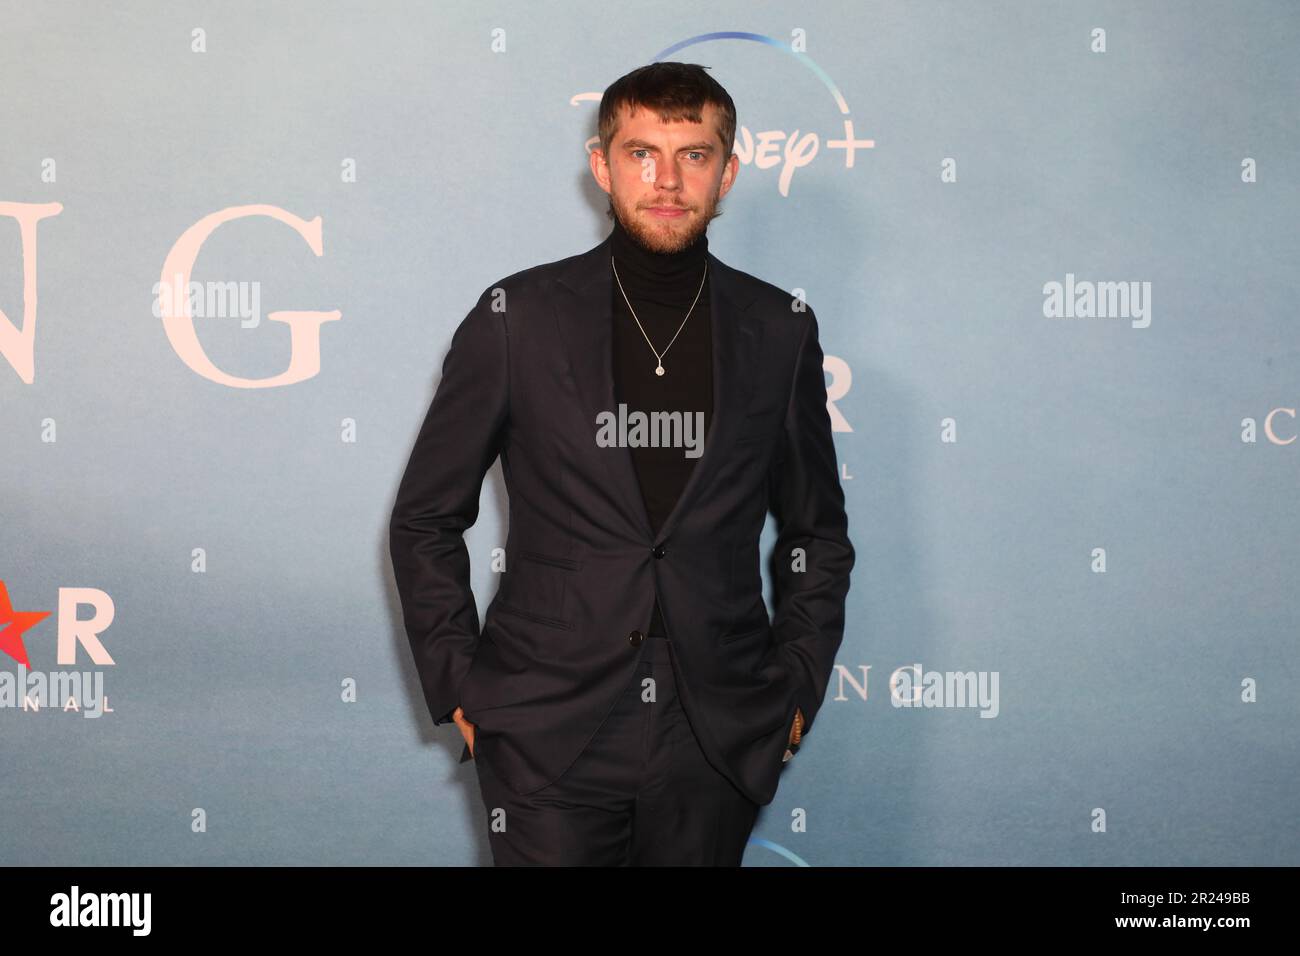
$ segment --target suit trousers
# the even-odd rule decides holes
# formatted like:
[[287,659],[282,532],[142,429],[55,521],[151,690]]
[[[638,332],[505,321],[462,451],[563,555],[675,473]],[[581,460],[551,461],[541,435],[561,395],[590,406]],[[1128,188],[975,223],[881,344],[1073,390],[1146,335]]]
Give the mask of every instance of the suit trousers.
[[557,865],[562,866],[739,866],[760,808],[707,761],[680,703],[673,671],[670,639],[652,634],[644,637],[634,674],[586,748],[558,778],[534,793],[519,795],[506,786],[483,758],[475,761],[488,820],[490,846],[495,866]]

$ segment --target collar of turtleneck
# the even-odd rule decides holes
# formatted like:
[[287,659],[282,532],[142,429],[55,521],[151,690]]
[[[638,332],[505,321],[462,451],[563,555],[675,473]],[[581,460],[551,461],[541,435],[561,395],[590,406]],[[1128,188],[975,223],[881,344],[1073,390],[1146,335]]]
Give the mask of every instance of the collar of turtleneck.
[[707,234],[702,234],[690,247],[675,253],[657,253],[644,249],[628,233],[616,218],[611,234],[611,251],[619,282],[629,297],[672,302],[691,302],[699,291],[704,274],[708,243]]

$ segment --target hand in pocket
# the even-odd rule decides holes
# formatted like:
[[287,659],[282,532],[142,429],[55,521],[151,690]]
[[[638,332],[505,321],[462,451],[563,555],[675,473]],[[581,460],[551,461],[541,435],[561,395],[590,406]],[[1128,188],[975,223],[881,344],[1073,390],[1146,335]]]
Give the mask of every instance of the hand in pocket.
[[465,718],[461,707],[457,707],[453,714],[453,718],[456,724],[461,731],[467,747],[469,748],[471,757],[475,757],[474,748],[474,744],[476,732],[476,726]]

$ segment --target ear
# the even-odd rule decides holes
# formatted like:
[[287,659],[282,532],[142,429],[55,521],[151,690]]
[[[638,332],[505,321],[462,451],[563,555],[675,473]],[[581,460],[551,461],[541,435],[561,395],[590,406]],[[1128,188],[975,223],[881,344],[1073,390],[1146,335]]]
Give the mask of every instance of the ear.
[[589,163],[592,174],[598,184],[607,194],[611,192],[610,182],[611,178],[611,172],[602,150],[596,148],[591,151],[589,158]]
[[739,164],[739,156],[733,153],[729,159],[724,165],[722,179],[719,190],[719,199],[725,196],[733,185],[738,174]]

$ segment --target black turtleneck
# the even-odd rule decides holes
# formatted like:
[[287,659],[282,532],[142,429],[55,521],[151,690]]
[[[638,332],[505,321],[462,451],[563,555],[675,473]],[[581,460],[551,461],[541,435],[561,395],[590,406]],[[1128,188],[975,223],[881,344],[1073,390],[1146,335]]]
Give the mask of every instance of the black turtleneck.
[[[712,341],[709,279],[704,281],[708,242],[706,234],[681,252],[666,254],[652,252],[639,246],[616,219],[611,234],[611,251],[618,280],[613,282],[613,363],[615,402],[627,404],[628,412],[679,411],[693,419],[696,412],[702,412],[705,435],[712,417]],[[629,448],[653,531],[657,533],[671,511],[699,459],[686,456],[684,447],[646,447]],[[665,634],[657,600],[647,634]],[[654,374],[658,362],[645,337],[663,357],[664,376]],[[624,292],[635,311],[635,320],[624,299]]]

